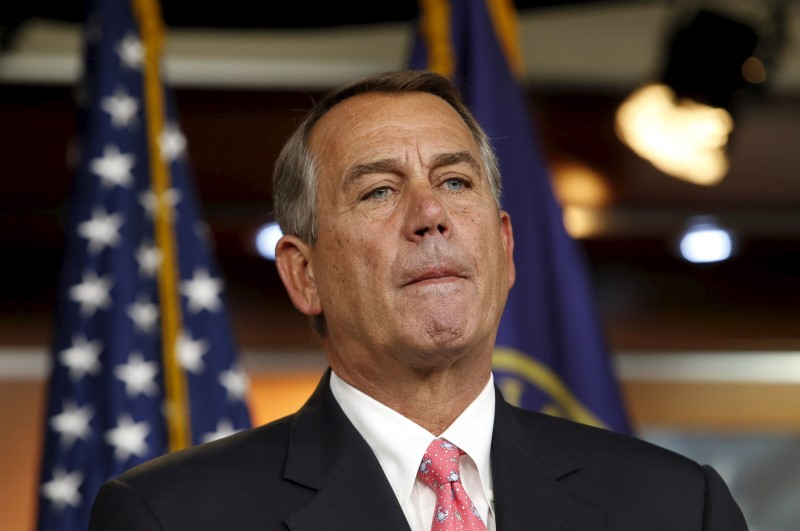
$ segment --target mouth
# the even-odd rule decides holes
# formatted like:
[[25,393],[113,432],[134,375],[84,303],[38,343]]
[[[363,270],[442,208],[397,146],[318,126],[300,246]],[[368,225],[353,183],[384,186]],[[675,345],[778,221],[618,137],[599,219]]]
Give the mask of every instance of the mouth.
[[457,271],[445,268],[435,268],[419,272],[412,277],[404,286],[419,285],[424,285],[444,283],[465,279],[464,275]]

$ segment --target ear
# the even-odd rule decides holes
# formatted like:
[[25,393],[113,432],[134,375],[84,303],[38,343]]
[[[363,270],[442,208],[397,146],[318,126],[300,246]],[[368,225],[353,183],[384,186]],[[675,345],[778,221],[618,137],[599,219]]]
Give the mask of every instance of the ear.
[[508,285],[509,289],[512,287],[515,281],[515,267],[513,257],[514,242],[512,226],[510,216],[505,210],[500,213],[500,225],[501,237],[505,250],[507,263],[508,279],[509,284]]
[[295,236],[286,235],[279,240],[276,246],[276,265],[282,281],[295,307],[306,316],[319,315],[322,311],[311,262],[312,247]]

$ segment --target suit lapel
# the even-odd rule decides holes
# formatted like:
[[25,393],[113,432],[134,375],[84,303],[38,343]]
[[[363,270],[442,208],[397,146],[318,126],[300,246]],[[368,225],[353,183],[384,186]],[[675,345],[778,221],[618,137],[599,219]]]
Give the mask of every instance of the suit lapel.
[[393,531],[410,531],[407,521],[373,452],[340,408],[329,388],[330,370],[323,378],[314,394],[298,413],[293,421],[284,475],[285,479],[318,491],[317,495],[304,507],[287,519],[286,524],[292,531],[331,530],[354,531],[379,529]]
[[[284,474],[284,479],[318,491],[310,502],[287,519],[286,524],[293,531],[363,531],[377,529],[389,531],[410,531],[407,521],[373,452],[344,414],[329,390],[329,372],[323,378],[315,392],[293,421]],[[539,531],[597,531],[603,528],[606,516],[603,510],[584,501],[569,490],[560,480],[570,474],[579,473],[579,468],[546,433],[521,426],[512,407],[505,403],[497,390],[496,410],[491,453],[495,513],[498,530],[535,529]]]
[[584,501],[571,492],[560,480],[569,474],[580,473],[579,468],[558,446],[547,434],[540,432],[532,433],[523,429],[516,418],[514,410],[504,402],[498,390],[491,456],[495,512],[498,530],[525,529],[535,529],[539,531],[596,531],[602,529],[605,521],[605,514],[603,510]]

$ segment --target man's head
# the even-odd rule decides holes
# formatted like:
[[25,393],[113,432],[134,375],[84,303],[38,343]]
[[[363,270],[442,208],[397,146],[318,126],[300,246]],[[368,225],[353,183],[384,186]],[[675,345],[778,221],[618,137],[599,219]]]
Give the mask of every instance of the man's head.
[[[498,208],[499,177],[488,141],[459,99],[451,83],[433,73],[389,73],[348,86],[322,101],[285,147],[275,171],[276,214],[286,234],[277,247],[277,266],[295,306],[306,315],[325,317],[324,347],[336,372],[412,367],[421,371],[479,353],[487,366],[502,309],[514,276],[510,219]],[[307,172],[305,180],[290,172]],[[303,211],[295,217],[292,209]]]
[[289,139],[277,159],[273,179],[274,211],[283,233],[298,236],[306,243],[313,245],[317,237],[317,219],[316,204],[318,173],[318,166],[308,146],[308,140],[312,130],[319,120],[340,102],[360,94],[371,93],[400,94],[418,92],[433,94],[444,100],[457,111],[472,134],[480,152],[484,173],[488,178],[497,204],[500,209],[501,181],[497,160],[489,139],[461,98],[456,87],[447,79],[434,73],[426,71],[399,71],[375,75],[344,86],[328,94],[314,106]]

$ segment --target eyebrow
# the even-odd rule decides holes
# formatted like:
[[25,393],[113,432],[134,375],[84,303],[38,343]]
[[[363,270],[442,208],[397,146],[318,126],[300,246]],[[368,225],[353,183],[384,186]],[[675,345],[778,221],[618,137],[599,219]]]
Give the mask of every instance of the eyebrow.
[[433,168],[456,165],[464,163],[468,165],[479,174],[481,173],[481,167],[474,157],[467,151],[460,151],[462,152],[447,153],[443,153],[435,156],[431,165]]
[[[356,165],[347,172],[343,180],[343,189],[346,191],[354,186],[364,177],[371,174],[380,173],[401,173],[402,162],[398,159],[381,159],[379,160]],[[481,173],[481,167],[473,156],[467,151],[447,153],[436,154],[431,163],[432,168],[462,164],[466,164],[479,174]]]
[[401,162],[397,159],[383,159],[357,165],[346,172],[343,182],[343,189],[346,191],[356,185],[364,176],[377,173],[399,173]]

